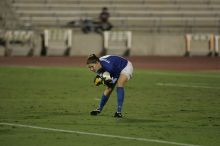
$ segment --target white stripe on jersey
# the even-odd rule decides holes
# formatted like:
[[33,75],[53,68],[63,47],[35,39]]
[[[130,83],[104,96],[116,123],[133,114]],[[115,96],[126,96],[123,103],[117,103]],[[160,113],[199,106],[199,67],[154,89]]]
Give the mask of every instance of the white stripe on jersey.
[[100,59],[100,61],[104,61],[108,63],[110,63],[110,61],[105,58],[111,57],[109,56],[111,55],[107,55],[100,57],[99,61]]

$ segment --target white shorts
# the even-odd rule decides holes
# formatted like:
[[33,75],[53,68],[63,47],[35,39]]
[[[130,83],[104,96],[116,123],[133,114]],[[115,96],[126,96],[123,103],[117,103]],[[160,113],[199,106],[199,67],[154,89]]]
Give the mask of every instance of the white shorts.
[[131,79],[133,72],[133,66],[131,62],[129,60],[127,64],[127,65],[121,72],[121,74],[123,74],[127,76],[128,80]]

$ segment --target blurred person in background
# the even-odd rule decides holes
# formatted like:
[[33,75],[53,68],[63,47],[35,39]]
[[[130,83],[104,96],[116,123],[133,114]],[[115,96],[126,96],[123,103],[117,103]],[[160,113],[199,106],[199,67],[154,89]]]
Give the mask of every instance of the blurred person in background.
[[96,27],[96,32],[101,33],[104,31],[108,31],[112,29],[113,27],[111,23],[109,22],[110,14],[107,7],[103,7],[101,13],[99,15],[99,22],[97,28]]

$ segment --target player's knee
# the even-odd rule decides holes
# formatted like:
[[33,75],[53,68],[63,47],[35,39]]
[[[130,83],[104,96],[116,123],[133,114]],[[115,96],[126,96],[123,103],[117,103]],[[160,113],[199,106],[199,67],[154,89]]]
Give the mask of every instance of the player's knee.
[[117,85],[117,87],[124,87],[125,82],[118,82]]
[[104,95],[109,96],[111,95],[113,89],[108,87],[107,87],[104,92]]

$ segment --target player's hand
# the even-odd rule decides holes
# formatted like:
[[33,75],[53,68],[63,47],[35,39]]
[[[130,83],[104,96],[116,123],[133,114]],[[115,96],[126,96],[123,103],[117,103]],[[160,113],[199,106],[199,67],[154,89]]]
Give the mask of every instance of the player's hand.
[[103,80],[98,74],[94,79],[94,83],[97,87],[98,86],[102,84],[103,84]]

